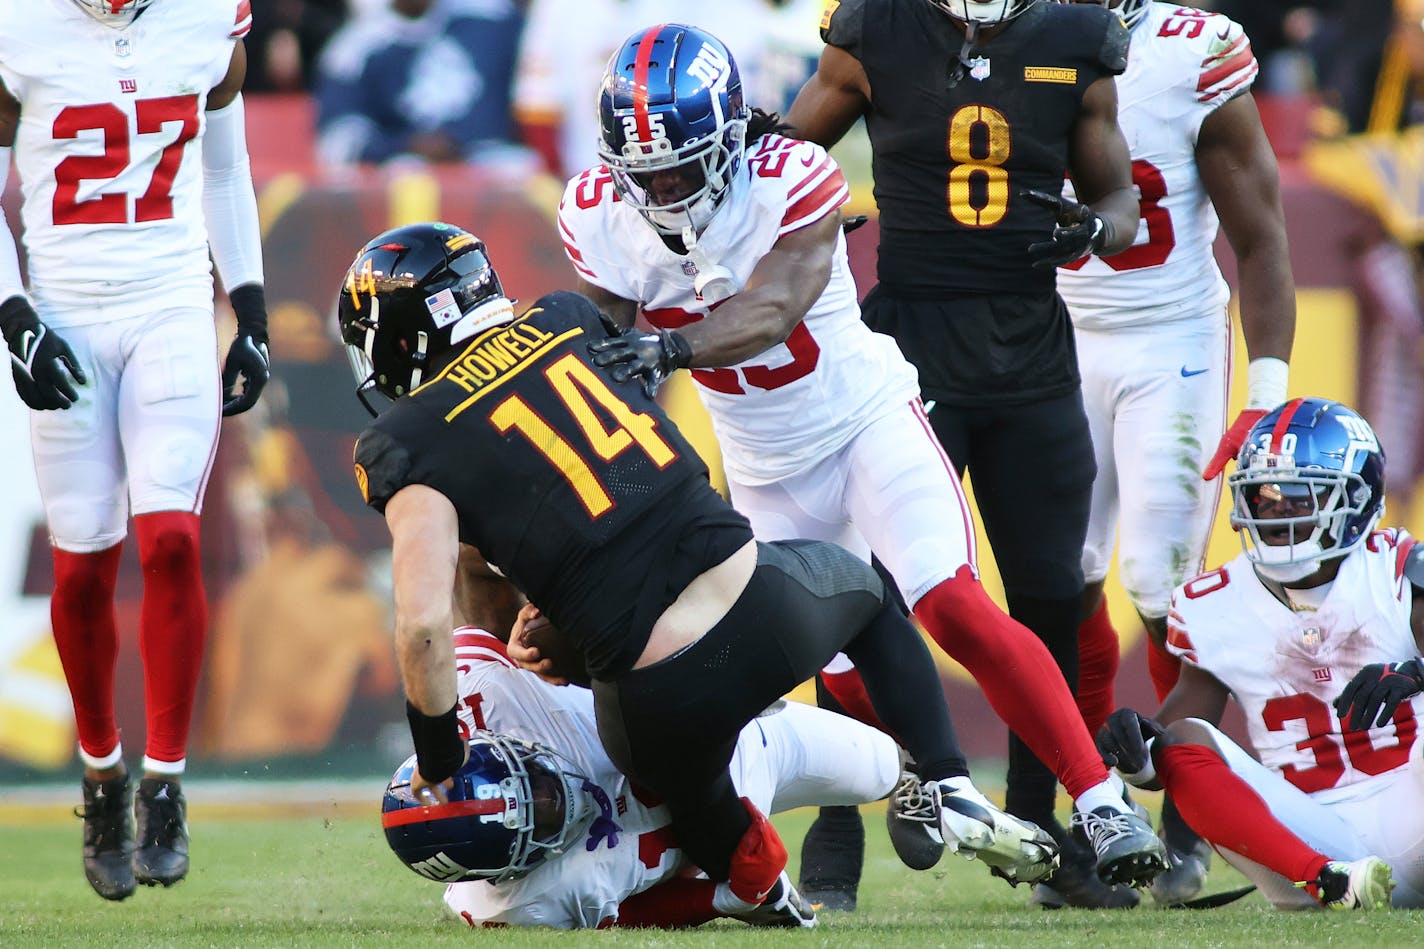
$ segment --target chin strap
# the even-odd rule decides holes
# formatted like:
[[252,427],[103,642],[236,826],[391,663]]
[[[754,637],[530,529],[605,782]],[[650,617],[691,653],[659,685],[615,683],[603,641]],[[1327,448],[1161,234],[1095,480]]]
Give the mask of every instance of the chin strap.
[[970,67],[968,60],[977,43],[979,23],[971,21],[965,21],[965,39],[958,54],[957,61],[950,74],[948,84],[950,88],[954,88],[964,76],[968,74]]

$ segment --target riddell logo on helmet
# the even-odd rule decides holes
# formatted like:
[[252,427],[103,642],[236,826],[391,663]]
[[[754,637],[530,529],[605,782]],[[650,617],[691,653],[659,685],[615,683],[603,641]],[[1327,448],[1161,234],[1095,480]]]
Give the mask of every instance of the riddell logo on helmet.
[[456,863],[442,852],[424,860],[410,864],[411,868],[419,875],[436,882],[449,882],[464,876],[466,872],[465,868]]

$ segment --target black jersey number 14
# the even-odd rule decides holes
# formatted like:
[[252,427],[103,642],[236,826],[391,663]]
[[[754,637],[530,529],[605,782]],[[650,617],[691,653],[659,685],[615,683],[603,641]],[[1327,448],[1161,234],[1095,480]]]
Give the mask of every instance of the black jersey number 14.
[[[660,470],[676,459],[676,451],[656,432],[657,420],[649,414],[637,412],[608,387],[598,374],[570,353],[552,363],[543,373],[561,402],[566,406],[595,456],[607,464],[636,444]],[[489,417],[501,434],[516,429],[564,476],[590,517],[596,519],[614,507],[613,500],[587,460],[517,393],[500,402]],[[615,424],[609,429],[594,407],[595,402]]]

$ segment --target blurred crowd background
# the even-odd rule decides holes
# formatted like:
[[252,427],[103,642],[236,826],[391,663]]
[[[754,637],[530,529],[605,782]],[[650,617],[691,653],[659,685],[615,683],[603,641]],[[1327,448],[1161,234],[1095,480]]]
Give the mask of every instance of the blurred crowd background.
[[[405,755],[408,738],[389,639],[387,538],[380,518],[364,509],[350,470],[351,448],[364,419],[331,317],[337,288],[351,256],[367,236],[397,224],[443,217],[485,238],[509,293],[526,301],[574,283],[553,222],[564,179],[595,163],[597,83],[614,44],[640,26],[667,21],[696,23],[724,39],[739,61],[751,105],[783,111],[816,65],[823,0],[253,0],[246,93],[249,142],[264,237],[275,378],[255,411],[227,422],[204,514],[204,568],[213,610],[194,752],[195,773],[381,773]],[[1419,274],[1424,238],[1424,0],[1215,0],[1199,4],[1243,23],[1263,69],[1253,90],[1279,161],[1300,313],[1290,392],[1342,399],[1370,417],[1390,457],[1390,508],[1383,523],[1424,526],[1424,330]],[[71,707],[49,634],[50,558],[30,464],[18,458],[0,471],[0,610],[9,618],[0,631],[0,780],[52,775],[74,765]],[[133,552],[126,551],[120,590],[120,719],[130,748],[143,744],[136,624],[141,580]],[[873,216],[849,241],[861,294],[872,287],[876,236],[867,145],[854,135],[835,150],[852,184],[851,212]],[[969,754],[1001,755],[1004,731],[971,682],[936,651]],[[687,380],[675,380],[662,395],[720,478],[716,444]],[[1150,704],[1140,634],[1125,629],[1120,699]],[[9,386],[0,386],[0,440],[15,453],[28,445],[26,413]],[[1239,549],[1222,515],[1207,559],[1216,564]],[[1135,614],[1110,578],[1110,605],[1122,625]],[[15,175],[3,204],[17,235]],[[980,562],[988,587],[998,582],[992,562]],[[1220,255],[1229,280],[1235,277],[1229,250]]]

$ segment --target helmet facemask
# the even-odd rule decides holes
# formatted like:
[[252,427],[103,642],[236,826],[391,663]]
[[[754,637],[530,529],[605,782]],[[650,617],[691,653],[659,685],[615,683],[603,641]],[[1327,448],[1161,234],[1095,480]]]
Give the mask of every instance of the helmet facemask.
[[952,18],[963,23],[990,26],[1007,22],[1018,16],[1037,0],[929,0],[929,2]]
[[[747,120],[743,117],[728,121],[717,135],[674,148],[668,139],[658,139],[645,145],[629,138],[616,156],[600,143],[599,155],[612,172],[615,186],[622,200],[639,213],[661,234],[681,237],[687,227],[697,236],[705,230],[729,194],[733,177],[744,155]],[[659,195],[659,190],[674,190],[668,180],[675,174],[682,179],[674,195]]]
[[1234,472],[1228,479],[1233,495],[1232,526],[1240,532],[1244,552],[1263,576],[1281,583],[1297,582],[1320,570],[1326,562],[1349,554],[1369,535],[1381,512],[1377,511],[1363,528],[1351,530],[1350,523],[1365,516],[1374,494],[1361,476],[1356,473],[1297,467],[1292,456],[1257,453],[1250,468]]
[[122,28],[133,22],[139,12],[151,4],[153,0],[72,0],[82,9],[100,23],[115,28]]

